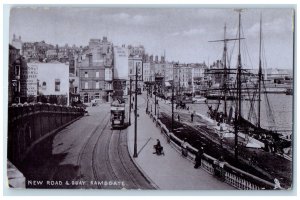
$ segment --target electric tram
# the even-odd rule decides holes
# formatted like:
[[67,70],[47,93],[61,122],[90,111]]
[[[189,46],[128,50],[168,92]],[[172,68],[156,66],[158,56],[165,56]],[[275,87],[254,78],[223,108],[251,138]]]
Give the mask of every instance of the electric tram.
[[125,103],[124,103],[120,101],[113,101],[111,104],[111,125],[113,129],[116,128],[124,128],[125,126]]

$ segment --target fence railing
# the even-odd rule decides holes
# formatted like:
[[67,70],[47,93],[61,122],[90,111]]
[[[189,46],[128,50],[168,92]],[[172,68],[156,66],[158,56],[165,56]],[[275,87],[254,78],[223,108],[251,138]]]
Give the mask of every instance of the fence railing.
[[21,162],[26,156],[33,147],[42,140],[46,138],[53,133],[57,131],[62,127],[76,119],[84,115],[85,111],[83,108],[74,107],[40,103],[32,104],[21,104],[13,105],[8,108],[8,159],[15,164]]
[[[265,180],[246,172],[231,165],[226,162],[221,162],[217,159],[210,156],[204,153],[201,158],[201,166],[204,170],[213,175],[219,179],[229,184],[238,189],[245,190],[256,190],[273,189],[275,188],[275,184]],[[196,154],[199,151],[188,143],[186,148],[182,148],[183,141],[177,137],[171,132],[167,128],[153,113],[149,112],[148,114],[155,124],[161,129],[161,133],[164,134],[167,139],[167,141],[185,156],[190,159],[194,161]]]

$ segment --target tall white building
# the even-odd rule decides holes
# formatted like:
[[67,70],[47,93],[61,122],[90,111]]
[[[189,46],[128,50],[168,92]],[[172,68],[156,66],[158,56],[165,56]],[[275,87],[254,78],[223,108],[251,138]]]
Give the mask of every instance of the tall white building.
[[32,63],[28,63],[28,77],[32,76],[31,81],[27,80],[28,84],[27,87],[31,94],[34,94],[47,96],[52,95],[59,96],[63,96],[67,98],[67,105],[69,102],[69,65],[62,63],[58,62],[48,63],[34,62]]

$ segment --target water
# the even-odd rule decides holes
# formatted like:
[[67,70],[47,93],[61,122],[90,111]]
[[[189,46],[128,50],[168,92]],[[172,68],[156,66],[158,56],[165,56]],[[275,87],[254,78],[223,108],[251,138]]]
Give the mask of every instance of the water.
[[[271,119],[270,115],[268,113],[266,103],[267,102],[263,94],[262,96],[261,107],[261,127],[274,130],[278,130],[280,132],[291,134],[292,130],[293,122],[293,95],[277,94],[268,94],[268,97],[271,109],[273,113],[275,124]],[[208,108],[207,104],[189,104],[190,108],[198,112],[207,116]],[[248,119],[248,115],[250,108],[250,101],[242,101],[242,116],[246,119]],[[218,101],[214,100],[208,100],[209,104],[215,109]],[[227,106],[227,112],[229,111],[230,107],[235,105],[235,101],[228,101]],[[256,117],[254,116],[249,120],[254,124],[256,124],[257,115],[256,113]],[[223,111],[224,106],[222,101],[219,110]],[[254,109],[257,114],[257,107],[258,101],[256,101]]]

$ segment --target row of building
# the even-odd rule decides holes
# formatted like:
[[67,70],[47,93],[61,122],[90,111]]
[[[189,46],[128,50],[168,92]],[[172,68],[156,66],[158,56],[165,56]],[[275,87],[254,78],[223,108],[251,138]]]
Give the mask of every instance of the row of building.
[[[136,87],[142,90],[151,87],[156,87],[158,94],[167,97],[171,95],[171,85],[174,84],[176,92],[185,93],[190,95],[199,93],[213,84],[219,82],[220,77],[206,72],[211,68],[222,68],[222,61],[217,61],[208,67],[205,62],[185,64],[166,61],[165,55],[160,57],[147,54],[143,45],[137,46],[128,45],[116,46],[104,36],[102,39],[90,39],[89,44],[84,47],[69,46],[67,45],[61,46],[48,44],[44,41],[40,42],[22,42],[21,38],[14,35],[9,50],[9,103],[13,103],[37,101],[45,101],[53,103],[66,104],[72,103],[80,101],[84,103],[88,103],[92,101],[110,102],[117,97],[123,97],[129,94],[131,85],[131,91],[135,91]],[[139,85],[135,86],[135,80],[137,76]]]

